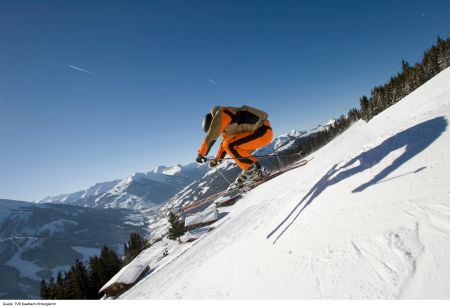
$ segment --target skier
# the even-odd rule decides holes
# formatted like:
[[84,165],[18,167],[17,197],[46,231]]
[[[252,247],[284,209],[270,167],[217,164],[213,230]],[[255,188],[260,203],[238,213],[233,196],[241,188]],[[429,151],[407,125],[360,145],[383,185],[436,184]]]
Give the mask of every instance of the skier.
[[206,156],[214,144],[217,138],[222,134],[223,138],[215,158],[210,161],[210,167],[216,167],[228,153],[242,170],[242,171],[230,188],[239,187],[246,181],[256,180],[263,177],[264,173],[260,164],[256,158],[252,156],[252,152],[259,148],[268,145],[272,140],[273,136],[272,129],[268,120],[268,113],[249,106],[243,106],[239,108],[233,107],[216,106],[212,108],[211,112],[205,115],[202,126],[206,134],[198,151],[198,156],[196,160],[199,163],[205,163],[207,160]]

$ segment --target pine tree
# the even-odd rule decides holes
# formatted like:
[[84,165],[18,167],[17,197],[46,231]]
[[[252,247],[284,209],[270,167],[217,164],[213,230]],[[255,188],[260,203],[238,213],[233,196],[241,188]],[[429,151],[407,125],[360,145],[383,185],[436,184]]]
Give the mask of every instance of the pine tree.
[[56,287],[55,282],[53,276],[52,279],[51,277],[47,286],[47,293],[48,299],[55,299],[56,297]]
[[169,217],[169,222],[170,226],[169,231],[168,238],[172,240],[178,240],[179,243],[181,243],[180,237],[185,233],[184,225],[184,221],[180,220],[178,216],[173,212],[170,212]]
[[77,259],[75,265],[71,267],[71,273],[70,277],[69,286],[72,287],[73,293],[73,299],[92,299],[96,298],[97,294],[95,290],[92,286],[91,280],[90,280],[88,272],[83,262]]
[[49,294],[49,290],[47,285],[44,279],[41,280],[40,291],[40,295],[41,299],[50,299]]
[[65,272],[64,273],[63,281],[64,287],[64,299],[72,299],[74,298],[74,294],[73,290],[70,285],[71,278],[72,274],[71,271],[67,271]]
[[66,292],[65,294],[66,289],[64,280],[63,279],[61,271],[59,271],[57,275],[56,283],[55,286],[56,286],[55,293],[55,299],[62,299],[66,298]]
[[360,119],[361,117],[361,113],[358,109],[354,108],[353,108],[349,110],[348,114],[348,118],[350,122],[354,122]]
[[149,245],[148,241],[144,239],[136,232],[132,233],[131,232],[128,243],[123,247],[125,247],[124,251],[125,255],[125,263],[129,263],[130,262],[145,249],[149,247]]
[[450,65],[450,51],[447,47],[446,45],[446,41],[439,37],[438,38],[437,42],[438,62],[438,66],[440,71],[444,70],[444,69]]
[[368,121],[371,117],[370,118],[369,105],[369,100],[366,96],[362,96],[360,99],[360,110],[362,118],[366,121]]
[[99,256],[91,257],[87,267],[83,262],[77,259],[69,271],[65,272],[60,271],[57,276],[56,283],[52,277],[47,284],[46,280],[41,280],[40,295],[42,299],[98,299],[101,297],[98,292],[103,285],[107,282],[123,267],[123,263],[119,256],[111,249],[104,245]]
[[105,244],[102,248],[101,252],[99,256],[94,256],[90,258],[90,277],[95,288],[98,290],[105,284],[122,268],[124,264],[118,255],[113,251],[115,250],[108,248]]

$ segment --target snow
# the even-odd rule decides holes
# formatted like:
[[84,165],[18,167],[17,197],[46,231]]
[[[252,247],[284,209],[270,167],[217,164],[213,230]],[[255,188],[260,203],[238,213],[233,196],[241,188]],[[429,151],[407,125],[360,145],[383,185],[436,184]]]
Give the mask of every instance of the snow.
[[163,174],[171,176],[173,176],[182,171],[182,165],[175,165],[174,167],[168,168],[163,171]]
[[[223,225],[205,234],[192,244],[184,244],[185,250],[122,295],[121,299],[361,299],[369,298],[394,299],[450,299],[450,195],[450,135],[448,131],[448,119],[450,115],[450,69],[447,69],[408,96],[367,123],[361,121],[356,123],[340,136],[313,154],[315,158],[305,166],[291,171],[255,188],[233,206],[222,210],[230,210]],[[223,218],[212,225],[220,224]]]
[[101,195],[105,193],[109,190],[113,188],[116,184],[120,182],[120,180],[114,180],[114,181],[98,183],[88,188],[88,189],[69,194],[62,194],[60,195],[47,197],[39,201],[39,203],[61,203],[70,204],[75,202],[80,199],[87,199],[87,198]]
[[323,126],[334,126],[334,125],[336,121],[335,119],[331,119]]
[[143,173],[136,172],[134,173],[125,179],[124,185],[127,185],[134,181],[139,182],[145,179],[146,179],[146,175],[147,174]]
[[204,186],[200,192],[200,194],[204,194],[211,188],[209,186],[205,186],[205,188]]
[[185,227],[201,224],[209,223],[218,219],[219,217],[219,213],[215,206],[213,206],[208,208],[203,211],[191,216],[186,217],[185,222]]
[[[59,219],[46,224],[42,226],[39,230],[39,234],[45,234],[48,236],[54,236],[59,233],[63,232],[65,227],[65,224],[70,224],[75,225],[79,224],[77,222],[65,219]],[[28,230],[24,230],[24,234],[34,235],[35,231],[34,229],[30,229]]]
[[30,237],[29,238],[23,237],[25,238],[12,238],[11,240],[16,246],[18,250],[9,260],[4,263],[5,265],[18,269],[20,277],[26,277],[31,279],[40,281],[42,279],[37,275],[42,269],[36,262],[32,261],[28,261],[23,259],[22,254],[28,250],[36,248],[43,243],[38,237],[34,238]]
[[156,173],[162,173],[168,168],[165,166],[157,166],[154,170],[153,172]]
[[147,250],[138,255],[135,260],[124,267],[107,283],[98,291],[102,292],[113,284],[118,283],[131,284],[135,282],[136,280],[149,265],[145,261],[141,261],[141,259],[146,259],[151,257],[151,255],[146,255],[145,252],[147,252],[151,249],[147,249]]
[[[165,238],[160,241],[156,242],[149,248],[143,251],[131,262],[124,267],[98,291],[102,292],[115,283],[132,284],[138,281],[139,276],[148,268],[150,271],[147,276],[150,276],[156,273],[172,261],[177,258],[192,246],[195,242],[182,245],[175,241]],[[187,241],[192,238],[199,238],[207,232],[207,227],[199,230],[186,233],[180,240]]]

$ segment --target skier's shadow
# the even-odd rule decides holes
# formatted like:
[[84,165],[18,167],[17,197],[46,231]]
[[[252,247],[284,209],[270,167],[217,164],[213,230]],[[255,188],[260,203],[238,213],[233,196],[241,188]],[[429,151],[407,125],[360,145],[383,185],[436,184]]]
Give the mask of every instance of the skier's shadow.
[[[320,179],[292,210],[284,220],[267,235],[267,240],[278,233],[273,244],[279,239],[298,217],[304,209],[308,207],[322,192],[330,186],[334,185],[358,173],[360,173],[376,165],[384,158],[392,152],[398,149],[404,148],[404,152],[369,181],[364,183],[352,190],[353,193],[360,192],[381,181],[403,164],[425,149],[431,144],[446,130],[448,123],[444,117],[436,117],[436,118],[423,122],[396,134],[382,142],[381,144],[355,157],[340,167],[336,164]],[[351,166],[359,161],[359,165],[352,167]]]

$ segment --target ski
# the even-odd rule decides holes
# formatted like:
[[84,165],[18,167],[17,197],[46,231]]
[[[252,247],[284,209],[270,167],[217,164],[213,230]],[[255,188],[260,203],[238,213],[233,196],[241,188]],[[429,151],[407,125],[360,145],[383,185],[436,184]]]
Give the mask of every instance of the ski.
[[230,203],[234,204],[239,196],[240,195],[251,190],[259,185],[272,179],[284,173],[289,171],[303,166],[313,159],[313,157],[310,158],[301,160],[293,164],[286,168],[273,173],[266,176],[257,181],[254,181],[246,183],[243,186],[234,188],[229,190],[225,190],[211,195],[207,197],[192,202],[188,205],[180,209],[180,213],[186,213],[202,206],[210,202],[213,202],[221,197],[228,198],[223,202],[228,202],[223,205],[219,201],[218,206],[223,206],[230,205]]
[[217,208],[230,206],[234,205],[237,201],[243,197],[243,192],[241,193],[237,193],[236,195],[225,197],[222,199],[220,199],[220,198],[214,201],[215,207]]

